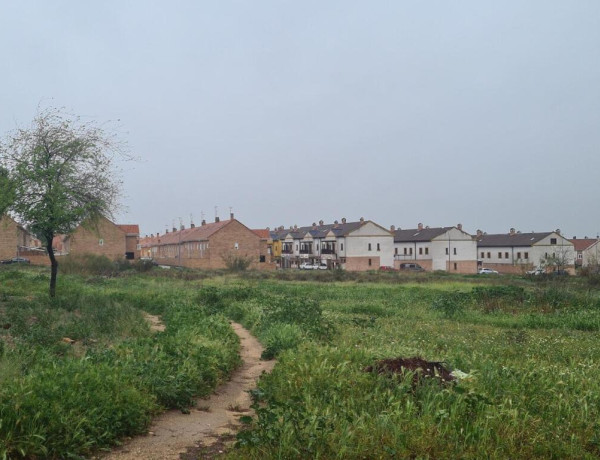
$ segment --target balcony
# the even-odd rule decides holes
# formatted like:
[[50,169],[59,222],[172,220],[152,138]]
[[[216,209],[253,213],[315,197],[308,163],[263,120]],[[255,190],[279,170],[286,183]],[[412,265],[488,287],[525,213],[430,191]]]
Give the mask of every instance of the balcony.
[[293,254],[293,249],[291,248],[283,248],[282,250],[282,254]]
[[323,255],[330,254],[334,254],[336,253],[335,248],[331,248],[323,247],[321,249],[321,254],[325,254]]
[[301,253],[299,254],[312,254],[312,249],[308,248],[301,248],[299,252]]

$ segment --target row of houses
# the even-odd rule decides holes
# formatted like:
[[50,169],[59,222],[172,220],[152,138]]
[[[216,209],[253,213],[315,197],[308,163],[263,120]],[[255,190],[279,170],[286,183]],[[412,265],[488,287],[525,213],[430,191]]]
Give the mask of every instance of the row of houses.
[[[489,234],[479,231],[473,235],[466,232],[461,225],[442,227],[430,227],[419,224],[414,228],[387,228],[364,218],[349,223],[345,218],[328,224],[320,221],[309,226],[269,229],[249,229],[231,214],[229,220],[202,221],[201,225],[175,228],[140,238],[138,225],[118,225],[105,218],[100,218],[91,225],[81,225],[69,236],[56,236],[53,246],[57,255],[92,253],[104,255],[112,259],[137,259],[141,257],[151,258],[160,264],[193,268],[214,269],[224,268],[234,260],[244,260],[254,269],[295,268],[305,263],[354,271],[374,270],[384,267],[400,268],[401,264],[417,264],[427,271],[443,271],[461,273],[476,273],[478,268],[485,267],[504,273],[520,273],[543,265],[549,260],[559,261],[561,268],[573,271],[575,266],[584,266],[600,262],[600,246],[598,238],[567,239],[558,231],[522,233],[513,229],[503,234]],[[0,218],[0,260],[19,256],[31,258],[32,263],[47,264],[47,256],[38,239],[7,215]]]
[[559,261],[560,268],[572,271],[579,260],[582,266],[594,260],[592,252],[600,250],[597,240],[586,240],[585,250],[582,240],[569,240],[561,235],[559,231],[522,233],[513,229],[503,234],[489,234],[479,231],[474,236],[463,230],[462,225],[431,228],[420,223],[416,228],[403,229],[392,226],[387,229],[370,220],[360,219],[354,223],[343,218],[328,225],[322,221],[303,227],[277,228],[270,232],[272,253],[275,262],[282,268],[298,267],[304,263],[325,265],[329,268],[340,268],[348,270],[369,270],[384,267],[400,268],[401,264],[417,264],[428,272],[437,270],[460,273],[475,273],[482,267],[494,269],[502,273],[521,273],[546,264],[550,261]]
[[[120,259],[134,260],[140,257],[139,236],[139,226],[134,224],[120,225],[114,223],[106,218],[102,217],[92,222],[88,222],[79,226],[69,235],[57,235],[53,242],[53,248],[57,256],[72,254],[92,253],[105,256],[113,260]],[[33,235],[23,226],[7,215],[0,216],[0,259],[10,259],[16,257],[26,257],[34,264],[45,265],[49,264],[46,249],[42,246],[42,242]]]

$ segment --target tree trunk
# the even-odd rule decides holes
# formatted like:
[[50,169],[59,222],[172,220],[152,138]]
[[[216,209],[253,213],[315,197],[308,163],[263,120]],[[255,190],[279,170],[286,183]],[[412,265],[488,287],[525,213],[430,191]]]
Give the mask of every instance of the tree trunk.
[[49,258],[50,258],[51,266],[50,291],[49,291],[50,297],[55,297],[56,291],[56,283],[58,268],[58,263],[54,254],[53,247],[52,248],[53,234],[52,237],[48,239],[47,246],[46,246]]

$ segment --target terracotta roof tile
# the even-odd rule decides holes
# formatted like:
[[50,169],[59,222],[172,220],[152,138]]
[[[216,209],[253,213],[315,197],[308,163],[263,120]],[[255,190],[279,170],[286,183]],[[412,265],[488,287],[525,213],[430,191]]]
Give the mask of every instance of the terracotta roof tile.
[[135,224],[118,224],[117,227],[121,229],[123,231],[128,234],[134,234],[139,235],[139,225]]
[[262,239],[269,239],[270,237],[270,231],[266,229],[253,229],[252,231]]
[[210,223],[192,228],[166,233],[158,237],[157,244],[159,246],[171,244],[179,244],[180,242],[201,241],[205,241],[213,234],[228,224],[232,222],[232,220],[225,220],[223,221]]
[[571,241],[574,245],[574,250],[577,251],[584,251],[598,241],[599,240],[591,238],[587,238],[585,239],[572,239],[568,240]]

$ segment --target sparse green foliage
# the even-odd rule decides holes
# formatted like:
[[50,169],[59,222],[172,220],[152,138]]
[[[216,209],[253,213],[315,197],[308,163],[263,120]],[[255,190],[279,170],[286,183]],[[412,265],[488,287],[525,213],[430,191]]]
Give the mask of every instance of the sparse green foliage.
[[42,240],[47,250],[51,263],[50,296],[55,296],[57,270],[58,265],[52,246],[53,237],[58,234],[70,234],[82,221],[94,219],[101,215],[110,215],[116,208],[120,185],[115,176],[114,161],[115,154],[122,154],[121,143],[92,122],[84,122],[79,118],[67,115],[56,109],[48,109],[38,114],[29,129],[20,129],[9,135],[0,147],[0,166],[8,172],[8,186],[6,180],[0,181],[0,187],[6,187],[14,193],[7,204],[0,203],[0,207],[5,207]]
[[248,256],[244,256],[230,252],[226,252],[221,255],[227,269],[231,272],[242,272],[247,270],[251,266],[253,261],[252,257]]

